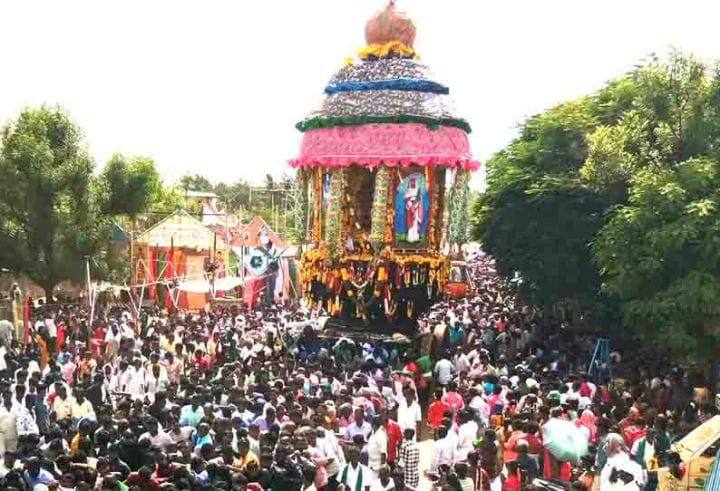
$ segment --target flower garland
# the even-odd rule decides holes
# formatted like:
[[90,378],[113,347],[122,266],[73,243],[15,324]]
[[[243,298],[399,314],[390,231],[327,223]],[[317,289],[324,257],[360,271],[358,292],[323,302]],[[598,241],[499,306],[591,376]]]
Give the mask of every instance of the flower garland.
[[[428,267],[430,275],[430,281],[436,280],[441,287],[446,282],[449,265],[448,259],[434,252],[427,254],[396,254],[388,247],[382,250],[377,259],[365,254],[346,255],[339,258],[339,267],[328,269],[326,262],[330,257],[330,253],[326,247],[322,246],[320,248],[312,249],[304,253],[301,259],[300,277],[303,284],[308,285],[314,279],[320,277],[327,282],[331,278],[350,281],[356,288],[372,282],[376,272],[379,274],[375,282],[381,284],[388,282],[389,278],[388,264],[393,264],[401,269],[410,266]],[[364,274],[356,273],[352,265],[354,261],[367,262],[368,264]]]
[[312,177],[313,181],[313,195],[311,212],[313,217],[312,234],[312,241],[318,245],[322,239],[322,222],[323,178],[323,169],[319,167],[314,170]]
[[333,116],[327,117],[321,116],[311,117],[297,123],[296,128],[302,132],[323,128],[328,128],[338,126],[346,126],[372,124],[397,123],[401,124],[414,123],[424,124],[431,129],[437,129],[443,126],[447,126],[459,128],[468,133],[473,130],[467,121],[457,118],[440,118],[408,114],[396,114],[398,115],[378,116],[371,115],[341,116]]
[[387,58],[391,56],[409,58],[418,58],[416,51],[411,47],[399,41],[391,41],[384,44],[370,44],[359,50],[358,55],[361,59],[376,58]]
[[438,257],[415,254],[411,254],[413,255],[401,256],[395,255],[392,260],[396,264],[400,266],[414,265],[427,266],[432,269],[436,269],[446,263],[447,259],[437,256]]
[[468,210],[467,212],[469,193],[469,173],[458,169],[455,184],[451,191],[449,205],[449,211],[450,217],[448,237],[450,244],[464,244],[468,238]]
[[326,248],[322,247],[321,248],[313,249],[307,251],[301,256],[300,265],[300,278],[301,284],[308,285],[311,280],[319,273],[322,263],[328,259],[328,252]]
[[378,169],[375,178],[375,186],[372,206],[371,211],[371,231],[369,240],[373,246],[375,251],[379,251],[379,245],[384,241],[385,237],[388,198],[390,191],[390,186],[392,175],[390,168],[385,165],[381,165]]
[[343,186],[344,183],[345,169],[333,169],[331,176],[329,190],[329,197],[327,209],[325,228],[325,237],[331,258],[335,260],[342,254],[342,234],[341,225]]
[[366,254],[353,254],[351,255],[347,255],[342,257],[340,260],[341,263],[351,262],[358,261],[370,261],[373,259],[372,255]]

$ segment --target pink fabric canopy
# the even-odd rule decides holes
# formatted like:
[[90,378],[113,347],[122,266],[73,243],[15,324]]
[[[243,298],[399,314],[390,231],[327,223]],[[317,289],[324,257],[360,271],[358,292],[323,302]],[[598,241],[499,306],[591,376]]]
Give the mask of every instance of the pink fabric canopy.
[[291,167],[340,167],[354,165],[376,167],[382,164],[390,166],[428,165],[450,167],[458,167],[468,170],[476,170],[480,163],[472,158],[466,133],[462,129],[446,126],[433,129],[423,124],[412,124],[372,124],[349,126],[340,126],[311,130],[304,133],[299,158],[290,161]]

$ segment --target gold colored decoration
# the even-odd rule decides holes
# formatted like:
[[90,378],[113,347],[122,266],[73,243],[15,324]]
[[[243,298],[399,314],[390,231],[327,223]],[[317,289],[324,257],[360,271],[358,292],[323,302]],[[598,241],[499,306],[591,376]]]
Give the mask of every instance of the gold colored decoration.
[[323,192],[323,169],[319,167],[316,168],[313,176],[314,190],[313,199],[314,197],[314,213],[313,218],[314,222],[312,239],[315,244],[319,244],[322,239],[322,214]]
[[388,198],[390,194],[392,174],[390,168],[382,164],[377,171],[375,178],[375,187],[371,215],[371,226],[370,241],[379,251],[379,246],[382,241],[387,243],[386,236],[388,209]]
[[394,237],[395,202],[394,204],[395,196],[395,192],[398,182],[397,173],[392,173],[388,178],[388,185],[389,191],[386,198],[385,228],[384,229],[383,240],[385,244],[392,244]]
[[332,170],[329,189],[329,196],[326,216],[325,231],[325,239],[327,242],[331,259],[336,260],[343,254],[342,231],[342,224],[343,198],[345,174],[345,169],[336,169]]

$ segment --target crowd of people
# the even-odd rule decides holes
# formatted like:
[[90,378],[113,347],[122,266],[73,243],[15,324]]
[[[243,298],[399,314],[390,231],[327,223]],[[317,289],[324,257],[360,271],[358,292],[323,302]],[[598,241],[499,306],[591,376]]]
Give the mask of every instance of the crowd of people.
[[[318,336],[323,312],[311,311],[299,303],[261,306],[250,311],[241,307],[216,307],[193,313],[146,309],[134,316],[130,308],[115,305],[101,309],[91,323],[87,306],[47,306],[33,312],[31,341],[0,342],[0,489],[11,490],[207,490],[214,489],[367,491],[441,489],[450,491],[543,489],[541,482],[567,489],[590,489],[594,480],[603,489],[656,489],[655,469],[667,464],[680,474],[683,468],[669,445],[713,414],[708,390],[694,389],[698,385],[680,368],[645,362],[640,345],[627,346],[635,355],[624,360],[622,350],[613,354],[615,380],[586,371],[595,345],[595,336],[579,334],[563,323],[521,302],[493,270],[493,260],[481,256],[470,264],[476,290],[466,298],[437,302],[420,318],[417,336],[407,345],[394,340],[379,342],[345,338],[329,340]],[[563,458],[550,440],[554,430],[571,425],[587,446],[574,459]],[[420,468],[425,454],[430,468]]]

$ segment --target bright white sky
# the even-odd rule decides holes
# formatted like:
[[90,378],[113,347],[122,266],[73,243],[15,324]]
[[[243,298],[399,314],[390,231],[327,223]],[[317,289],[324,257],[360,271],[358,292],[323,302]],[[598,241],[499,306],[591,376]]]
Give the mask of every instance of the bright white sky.
[[[240,176],[257,182],[267,173],[279,175],[286,170],[286,159],[295,157],[301,137],[293,125],[318,101],[325,83],[344,60],[364,44],[364,22],[385,4],[385,0],[229,0],[225,1],[137,0],[4,0],[0,2],[0,123],[13,119],[24,105],[63,104],[84,129],[91,153],[101,165],[114,152],[152,156],[166,179],[176,179],[186,173],[201,173],[213,180],[232,181]],[[449,85],[460,112],[474,126],[471,141],[476,155],[483,161],[512,140],[518,124],[526,117],[565,100],[596,90],[606,81],[630,69],[650,53],[663,53],[671,45],[709,59],[720,59],[720,36],[717,29],[720,2],[687,0],[501,0],[398,0],[399,8],[408,12],[418,25],[417,50],[441,80]]]

